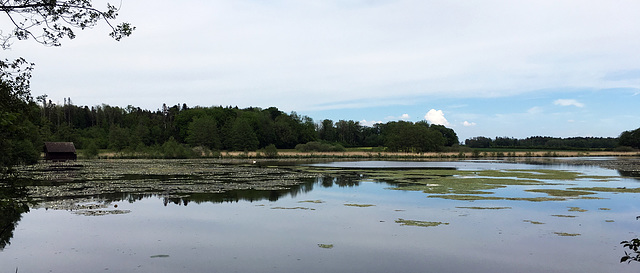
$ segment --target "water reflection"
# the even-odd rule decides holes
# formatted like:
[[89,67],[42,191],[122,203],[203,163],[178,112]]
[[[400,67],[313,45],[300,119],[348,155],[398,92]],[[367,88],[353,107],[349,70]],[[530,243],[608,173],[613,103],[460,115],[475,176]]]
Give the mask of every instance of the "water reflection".
[[0,250],[4,249],[8,245],[9,245],[15,229],[23,214],[29,212],[29,205],[24,201],[17,201],[20,200],[26,200],[27,190],[22,186],[17,186],[13,183],[4,181],[0,181]]
[[[245,189],[234,190],[218,193],[188,191],[183,193],[178,189],[169,193],[159,193],[155,192],[139,193],[135,189],[130,192],[112,193],[79,196],[74,193],[64,196],[56,195],[52,198],[42,198],[36,190],[37,198],[33,198],[29,193],[28,187],[49,187],[52,192],[54,187],[65,187],[66,183],[25,179],[6,179],[1,181],[0,194],[0,250],[9,245],[15,229],[23,214],[29,212],[30,206],[36,208],[40,207],[57,209],[76,210],[80,203],[89,202],[107,204],[120,202],[122,201],[132,203],[150,198],[160,198],[164,206],[173,205],[186,206],[192,202],[197,204],[208,203],[237,203],[242,201],[255,202],[267,200],[271,202],[275,202],[284,197],[293,197],[313,191],[317,185],[324,188],[339,187],[355,187],[361,184],[362,177],[358,175],[350,175],[346,174],[338,176],[327,176],[303,179],[301,183],[283,189],[271,190]],[[138,175],[127,177],[137,180],[143,180],[151,178]],[[153,175],[152,178],[159,181],[168,179],[168,177]],[[37,201],[31,202],[25,201],[33,199]],[[179,178],[172,175],[173,179]]]
[[192,202],[197,204],[208,203],[237,203],[243,201],[253,202],[266,201],[274,202],[285,197],[293,197],[313,191],[317,185],[324,188],[339,187],[357,187],[363,181],[363,177],[358,175],[345,175],[336,176],[327,176],[305,179],[299,184],[288,187],[290,188],[275,190],[260,190],[256,189],[236,190],[232,190],[220,193],[195,192],[181,193],[179,190],[174,193],[169,194],[157,193],[133,193],[135,192],[116,194],[102,194],[95,197],[108,203],[124,201],[131,203],[149,198],[162,198],[164,206],[171,204],[186,206]]
[[618,170],[618,172],[621,176],[631,178],[636,180],[640,180],[640,171],[632,171]]

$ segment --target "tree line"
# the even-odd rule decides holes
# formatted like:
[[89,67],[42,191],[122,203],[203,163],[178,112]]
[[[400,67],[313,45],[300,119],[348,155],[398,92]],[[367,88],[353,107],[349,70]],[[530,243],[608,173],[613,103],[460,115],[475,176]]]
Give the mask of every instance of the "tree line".
[[[14,84],[15,77],[5,77],[2,82],[3,105],[2,110],[3,142],[0,147],[5,149],[3,154],[16,155],[10,161],[21,163],[32,163],[37,161],[44,141],[73,141],[77,148],[95,151],[102,149],[137,152],[160,151],[168,148],[187,150],[197,147],[209,151],[253,151],[270,146],[280,149],[293,149],[302,144],[317,142],[336,147],[385,147],[387,151],[420,152],[440,151],[447,146],[457,145],[459,141],[454,130],[440,125],[429,124],[425,121],[418,122],[396,121],[370,127],[361,125],[358,121],[348,120],[335,121],[327,119],[317,123],[310,118],[293,112],[286,113],[273,106],[265,109],[252,107],[242,109],[229,106],[189,107],[185,104],[169,106],[165,104],[159,109],[153,111],[133,106],[121,107],[104,104],[90,107],[74,105],[71,98],[65,98],[63,104],[55,104],[44,95],[33,99],[28,92],[19,93]],[[26,158],[14,161],[23,154],[30,154]]]
[[521,139],[506,137],[496,137],[493,139],[481,136],[470,138],[465,140],[465,146],[472,148],[505,148],[528,149],[546,149],[569,150],[593,150],[598,149],[611,150],[620,146],[625,146],[638,148],[638,144],[629,143],[621,141],[617,138],[609,137],[574,137],[564,138],[544,136],[534,136]]
[[317,124],[309,117],[300,115],[295,112],[286,113],[275,107],[265,108],[250,107],[242,109],[230,106],[194,107],[190,108],[186,104],[170,106],[163,105],[161,109],[152,111],[132,106],[122,107],[103,105],[90,107],[73,105],[71,99],[65,99],[64,105],[56,105],[43,96],[38,98],[42,106],[33,110],[38,111],[40,119],[38,125],[43,141],[70,141],[76,143],[78,148],[85,149],[91,146],[118,151],[127,149],[135,151],[145,147],[162,145],[170,140],[191,147],[202,147],[215,151],[223,150],[232,151],[252,151],[272,145],[279,149],[292,149],[299,145],[317,141],[345,147],[385,146],[392,151],[421,152],[435,151],[458,143],[457,136],[453,130],[439,125],[430,125],[425,121],[417,123],[402,121],[377,124],[372,127],[363,126],[358,121],[342,120],[336,122],[326,119]]

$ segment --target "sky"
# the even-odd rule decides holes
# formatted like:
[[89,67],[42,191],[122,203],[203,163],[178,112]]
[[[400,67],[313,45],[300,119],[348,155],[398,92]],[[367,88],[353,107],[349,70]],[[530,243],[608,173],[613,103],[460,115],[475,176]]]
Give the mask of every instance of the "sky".
[[[365,125],[396,120],[427,121],[454,129],[461,140],[477,136],[525,138],[529,136],[582,137],[617,137],[622,131],[640,128],[640,1],[488,0],[477,1],[425,0],[279,0],[267,1],[245,0],[121,0],[118,20],[132,23],[137,28],[133,35],[118,42],[110,38],[105,24],[83,31],[78,30],[76,40],[62,40],[62,47],[45,47],[31,40],[14,42],[11,49],[0,52],[4,58],[23,57],[36,64],[31,84],[33,97],[46,93],[53,102],[61,103],[68,97],[77,105],[134,106],[155,111],[163,105],[201,106],[276,107],[285,112],[295,111],[319,122],[324,119],[357,121]],[[0,18],[0,30],[9,29],[5,18]],[[107,7],[103,1],[92,1],[97,8]]]

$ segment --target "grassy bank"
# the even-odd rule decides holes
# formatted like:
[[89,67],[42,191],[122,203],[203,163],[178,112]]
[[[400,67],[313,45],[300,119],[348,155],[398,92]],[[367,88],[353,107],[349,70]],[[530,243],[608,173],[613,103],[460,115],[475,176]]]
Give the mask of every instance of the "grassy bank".
[[[541,150],[533,151],[529,150],[525,151],[496,150],[492,151],[483,151],[477,150],[461,152],[441,152],[419,153],[391,152],[379,152],[372,149],[359,148],[357,149],[349,149],[343,152],[302,152],[291,149],[282,149],[277,151],[276,158],[290,158],[294,159],[305,158],[344,158],[367,159],[431,159],[435,158],[466,159],[482,159],[505,158],[532,157],[584,157],[588,156],[599,157],[613,156],[618,157],[636,157],[640,156],[640,152],[636,151],[632,152],[606,151],[549,151]],[[237,151],[223,151],[204,154],[193,154],[187,157],[192,158],[200,157],[213,158],[273,158],[273,155],[268,156],[262,151],[243,152]],[[101,150],[96,157],[105,159],[112,158],[163,158],[162,154],[154,154],[135,152],[117,152],[106,150]],[[82,150],[78,151],[79,158],[85,158]]]

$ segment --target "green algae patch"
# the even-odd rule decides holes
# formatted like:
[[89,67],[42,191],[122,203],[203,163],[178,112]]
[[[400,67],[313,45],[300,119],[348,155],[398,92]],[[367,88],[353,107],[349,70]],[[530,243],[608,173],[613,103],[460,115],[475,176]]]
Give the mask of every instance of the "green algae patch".
[[470,201],[483,200],[504,200],[504,198],[500,197],[490,196],[470,195],[429,195],[428,198],[438,198],[452,200]]
[[324,201],[320,200],[303,200],[305,201],[300,201],[297,203],[312,203],[316,204],[325,203]]
[[344,204],[344,206],[359,207],[371,207],[376,205],[370,204],[357,204],[347,203],[349,204]]
[[483,207],[473,206],[469,207],[459,206],[455,208],[459,208],[466,209],[485,210],[497,210],[508,209],[512,209],[512,207]]
[[590,191],[601,192],[620,193],[640,193],[640,188],[633,188],[619,187],[615,188],[609,187],[571,187],[573,188],[569,188],[569,190],[577,190]]
[[161,254],[157,255],[153,255],[149,257],[151,258],[168,258],[171,256],[169,255],[164,254]]
[[550,196],[565,197],[570,197],[577,196],[588,195],[597,194],[594,192],[588,191],[572,190],[550,189],[528,189],[527,192],[545,193]]
[[493,177],[512,177],[520,179],[548,180],[575,180],[582,177],[582,174],[578,172],[567,171],[563,170],[539,169],[534,169],[524,170],[519,169],[515,170],[487,170],[479,171],[478,175],[482,176]]
[[451,200],[471,201],[482,200],[497,200],[520,201],[539,202],[550,201],[563,201],[567,200],[566,198],[556,197],[507,197],[486,196],[474,195],[429,195],[428,198],[439,198]]
[[523,222],[527,222],[535,225],[541,225],[546,223],[536,221],[528,220],[523,220]]
[[575,218],[578,216],[570,215],[550,215],[554,217],[565,218]]
[[289,210],[316,210],[312,208],[302,207],[272,207],[274,208],[270,208],[272,209]]
[[605,222],[609,223],[616,222],[614,220],[605,220]]
[[493,190],[506,187],[512,185],[544,185],[547,183],[533,180],[526,180],[503,178],[493,178],[473,176],[454,176],[456,177],[435,178],[416,180],[411,184],[399,186],[391,189],[397,190],[420,191],[430,194],[493,194]]
[[433,227],[443,225],[449,225],[449,223],[439,222],[422,221],[412,220],[407,220],[400,218],[395,221],[395,222],[401,224],[401,226],[409,226],[428,227]]
[[580,236],[582,234],[578,233],[573,233],[559,232],[555,232],[553,233],[559,236],[570,237]]
[[576,199],[593,200],[610,199],[608,198],[598,197],[594,196],[581,196]]
[[578,208],[580,207],[569,207],[569,210],[567,211],[574,212],[585,212],[589,210]]
[[325,249],[331,249],[335,246],[332,244],[318,244],[318,247]]
[[428,180],[435,179],[444,178],[462,175],[467,175],[471,173],[470,171],[463,171],[452,169],[427,169],[407,170],[403,170],[367,170],[365,171],[371,179],[387,181],[391,181],[399,183],[423,183]]

